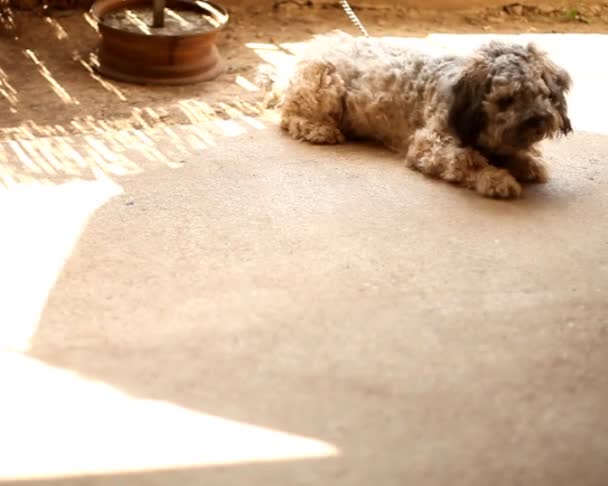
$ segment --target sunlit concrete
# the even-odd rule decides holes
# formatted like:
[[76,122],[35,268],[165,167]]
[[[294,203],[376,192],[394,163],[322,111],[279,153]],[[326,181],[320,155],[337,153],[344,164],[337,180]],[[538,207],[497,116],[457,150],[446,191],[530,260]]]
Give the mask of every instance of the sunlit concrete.
[[73,372],[54,368],[36,360],[15,354],[1,353],[0,358],[0,376],[2,380],[2,404],[0,449],[2,460],[0,479],[61,478],[83,474],[106,474],[190,467],[207,467],[232,464],[333,457],[338,452],[330,445],[322,442],[236,422],[186,409],[167,401],[147,400],[131,396],[104,383],[92,381]]

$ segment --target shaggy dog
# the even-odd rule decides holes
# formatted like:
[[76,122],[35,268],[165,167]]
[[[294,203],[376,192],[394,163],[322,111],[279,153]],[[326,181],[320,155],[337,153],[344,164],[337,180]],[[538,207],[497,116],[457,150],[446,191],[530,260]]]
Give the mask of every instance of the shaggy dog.
[[346,138],[374,140],[403,155],[408,166],[430,176],[473,189],[483,196],[503,198],[518,197],[521,192],[520,182],[544,182],[548,176],[535,145],[543,139],[571,132],[565,96],[571,84],[570,76],[533,45],[524,46],[494,42],[484,45],[470,56],[430,56],[377,39],[358,38],[339,32],[316,38],[298,62],[284,89],[280,88],[281,127],[294,138],[320,144],[342,143]]

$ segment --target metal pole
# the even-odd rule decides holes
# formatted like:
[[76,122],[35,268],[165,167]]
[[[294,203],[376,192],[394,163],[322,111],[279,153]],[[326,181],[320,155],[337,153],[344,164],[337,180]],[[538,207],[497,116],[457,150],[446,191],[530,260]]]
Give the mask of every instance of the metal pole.
[[164,16],[165,0],[153,0],[153,23],[152,27],[157,28],[164,27]]

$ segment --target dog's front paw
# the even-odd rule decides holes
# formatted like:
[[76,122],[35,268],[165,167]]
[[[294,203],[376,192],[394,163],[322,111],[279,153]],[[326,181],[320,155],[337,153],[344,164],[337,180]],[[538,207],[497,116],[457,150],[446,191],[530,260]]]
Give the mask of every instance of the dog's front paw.
[[345,137],[337,126],[327,123],[312,121],[302,117],[296,116],[283,116],[280,125],[282,129],[287,131],[292,137],[299,140],[304,140],[316,144],[339,144],[345,142]]
[[345,137],[338,128],[330,125],[319,124],[319,125],[311,127],[309,131],[302,136],[307,141],[318,144],[340,144],[345,142]]
[[506,167],[509,171],[518,181],[526,183],[545,183],[548,179],[548,173],[546,168],[541,160],[531,156],[527,156],[521,158],[517,157],[510,161]]
[[534,159],[530,159],[521,169],[518,179],[523,182],[534,183],[543,183],[547,182],[548,178],[548,173],[546,168],[541,161]]
[[522,189],[520,185],[510,173],[502,169],[497,169],[492,167],[481,171],[476,182],[475,188],[478,193],[486,197],[497,198],[502,198],[506,199],[518,197],[521,193]]

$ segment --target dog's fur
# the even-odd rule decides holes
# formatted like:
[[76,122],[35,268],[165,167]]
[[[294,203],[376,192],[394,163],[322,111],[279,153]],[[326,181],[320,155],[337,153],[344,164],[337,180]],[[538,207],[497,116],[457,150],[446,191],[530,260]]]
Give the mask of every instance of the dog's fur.
[[404,155],[407,165],[425,174],[473,189],[483,196],[504,198],[517,197],[521,192],[520,182],[544,182],[548,176],[535,145],[543,139],[572,131],[568,117],[565,95],[571,84],[570,76],[533,45],[524,46],[491,42],[467,57],[449,56],[433,57],[377,39],[358,38],[339,32],[317,38],[300,59],[284,90],[280,93],[281,127],[294,138],[322,144],[342,143],[346,138],[375,140]]

